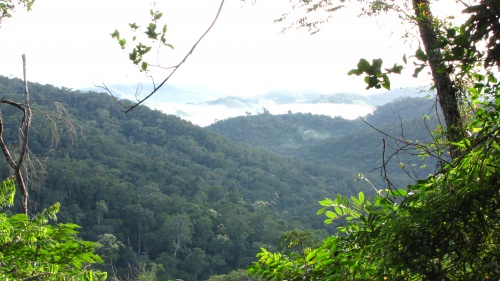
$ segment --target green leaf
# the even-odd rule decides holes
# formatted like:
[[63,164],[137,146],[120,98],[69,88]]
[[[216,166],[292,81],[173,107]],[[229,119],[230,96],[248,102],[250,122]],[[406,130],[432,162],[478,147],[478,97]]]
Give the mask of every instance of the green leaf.
[[433,45],[433,49],[441,49],[448,45],[449,44],[448,40],[444,37],[439,37],[434,43]]
[[368,84],[367,88],[366,89],[374,88],[378,89],[381,88],[380,82],[376,76],[366,76],[365,79],[365,83]]
[[385,89],[390,90],[390,80],[386,74],[384,74],[382,75],[383,81],[382,85]]
[[336,229],[340,232],[345,232],[343,233],[347,232],[347,228],[345,227],[339,227]]
[[154,20],[159,20],[163,15],[163,13],[157,11],[154,16]]
[[8,206],[12,206],[14,203],[14,198],[16,190],[14,179],[13,177],[7,178],[9,179],[3,181],[0,186],[0,208]]
[[147,63],[143,61],[141,65],[141,69],[142,71],[146,71],[148,66],[148,64]]
[[327,198],[323,199],[325,200],[320,200],[319,203],[320,205],[325,206],[331,206],[333,202],[332,201],[331,199]]
[[415,69],[414,74],[412,76],[416,78],[417,78],[420,72],[424,69],[426,65],[424,64],[421,65]]
[[326,217],[331,218],[329,219],[334,219],[338,218],[337,214],[333,213],[335,212],[330,211],[326,211],[325,213]]
[[134,30],[137,30],[139,27],[135,22],[133,23],[129,23],[130,28]]
[[124,38],[120,38],[119,40],[118,38],[118,42],[121,48],[124,49],[125,49],[126,44],[126,40]]
[[362,203],[364,202],[364,197],[365,199],[364,194],[364,193],[360,191],[358,195],[359,202]]
[[406,194],[408,194],[406,190],[400,189],[395,189],[397,190],[392,190],[388,192],[389,195],[397,197],[404,197],[408,195]]
[[419,47],[417,50],[415,55],[417,59],[421,60],[419,61],[427,62],[428,57],[427,56],[423,50]]
[[120,34],[118,30],[116,28],[114,32],[110,34],[112,37],[113,38],[119,38],[120,36]]
[[159,33],[156,32],[156,28],[157,28],[156,24],[152,23],[150,23],[147,28],[147,29],[144,33],[149,37],[147,38],[153,39],[157,39]]
[[388,73],[392,73],[401,74],[401,72],[403,68],[403,66],[401,65],[393,64],[395,65],[391,68],[385,69]]
[[371,66],[369,62],[366,59],[362,58],[363,59],[360,59],[357,65],[359,71],[364,72],[366,72],[370,70]]
[[336,206],[334,206],[334,208],[336,212],[340,217],[341,215],[342,217],[343,213],[340,207]]
[[382,68],[383,60],[381,59],[374,59],[372,60],[372,64],[371,71],[375,73],[371,73],[373,74],[377,74],[381,72],[381,66]]
[[349,71],[348,74],[349,75],[358,75],[358,76],[362,74],[364,72],[358,69],[353,69]]

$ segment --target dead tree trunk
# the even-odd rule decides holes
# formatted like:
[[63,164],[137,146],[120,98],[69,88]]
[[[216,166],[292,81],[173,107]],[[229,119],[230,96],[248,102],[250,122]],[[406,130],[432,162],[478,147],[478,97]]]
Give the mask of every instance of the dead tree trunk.
[[17,158],[13,156],[9,148],[5,142],[2,134],[3,132],[3,120],[0,109],[0,148],[13,173],[21,195],[21,202],[22,212],[26,215],[28,215],[28,198],[29,196],[28,191],[22,172],[25,159],[29,154],[28,141],[29,131],[31,123],[31,110],[29,102],[29,97],[28,84],[26,76],[26,59],[25,55],[22,55],[23,63],[23,74],[25,90],[24,95],[24,104],[19,103],[1,98],[0,104],[6,104],[14,107],[20,110],[23,115],[21,122],[18,129],[18,141],[16,154]]

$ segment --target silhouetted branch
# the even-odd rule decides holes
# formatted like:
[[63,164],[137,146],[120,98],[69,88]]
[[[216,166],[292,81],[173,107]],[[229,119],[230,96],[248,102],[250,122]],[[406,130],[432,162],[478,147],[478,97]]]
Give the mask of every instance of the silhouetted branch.
[[[134,109],[143,103],[158,91],[173,75],[186,61],[188,58],[194,51],[197,46],[201,41],[205,37],[215,24],[220,14],[225,1],[226,0],[222,0],[218,10],[215,17],[212,22],[208,28],[195,43],[190,50],[182,60],[176,65],[168,68],[173,69],[171,73],[157,86],[155,84],[153,80],[153,90],[145,97],[139,100],[132,106],[128,106],[124,104],[119,102],[117,98],[112,93],[109,88],[105,85],[99,87],[105,90],[125,109],[124,112],[127,113]],[[137,91],[136,94],[137,97]]]

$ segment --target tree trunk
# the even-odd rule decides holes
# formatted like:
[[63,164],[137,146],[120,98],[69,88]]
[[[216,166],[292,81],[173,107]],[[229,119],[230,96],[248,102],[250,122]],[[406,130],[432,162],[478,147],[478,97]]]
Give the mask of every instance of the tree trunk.
[[[465,135],[463,127],[463,122],[459,108],[459,91],[446,69],[441,53],[434,47],[437,39],[437,34],[432,14],[430,8],[430,4],[428,0],[413,0],[413,7],[417,21],[421,37],[427,56],[436,90],[439,103],[443,112],[447,130],[446,136],[448,141],[455,142],[462,140]],[[456,146],[450,145],[449,148],[452,159],[456,159],[460,156],[460,152]]]

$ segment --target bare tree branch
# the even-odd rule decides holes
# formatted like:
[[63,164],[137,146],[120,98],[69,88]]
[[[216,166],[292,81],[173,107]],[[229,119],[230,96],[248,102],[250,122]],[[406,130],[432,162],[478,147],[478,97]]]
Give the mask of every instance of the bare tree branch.
[[[209,32],[215,24],[218,19],[223,7],[225,0],[222,0],[218,10],[215,17],[212,22],[208,28],[195,43],[190,50],[182,60],[181,62],[174,66],[165,69],[173,69],[171,73],[158,85],[156,86],[153,80],[153,90],[145,97],[139,100],[132,106],[128,106],[118,101],[115,95],[113,95],[110,89],[104,84],[99,87],[105,90],[125,109],[124,112],[127,113],[134,109],[143,103],[158,91],[173,75],[186,61],[188,58],[194,51],[197,46],[201,41]],[[136,94],[137,96],[137,91]]]
[[0,104],[8,104],[20,110],[23,115],[21,123],[18,130],[18,140],[19,154],[16,161],[3,138],[3,122],[0,111],[0,147],[4,156],[13,172],[19,189],[21,194],[22,202],[21,201],[22,212],[26,215],[28,215],[28,210],[27,206],[29,194],[25,183],[22,171],[23,169],[23,164],[29,152],[28,144],[29,138],[28,139],[31,122],[31,111],[29,103],[29,97],[28,84],[26,76],[26,57],[23,53],[22,57],[23,63],[23,76],[25,89],[24,94],[25,105],[4,99],[0,100]]

